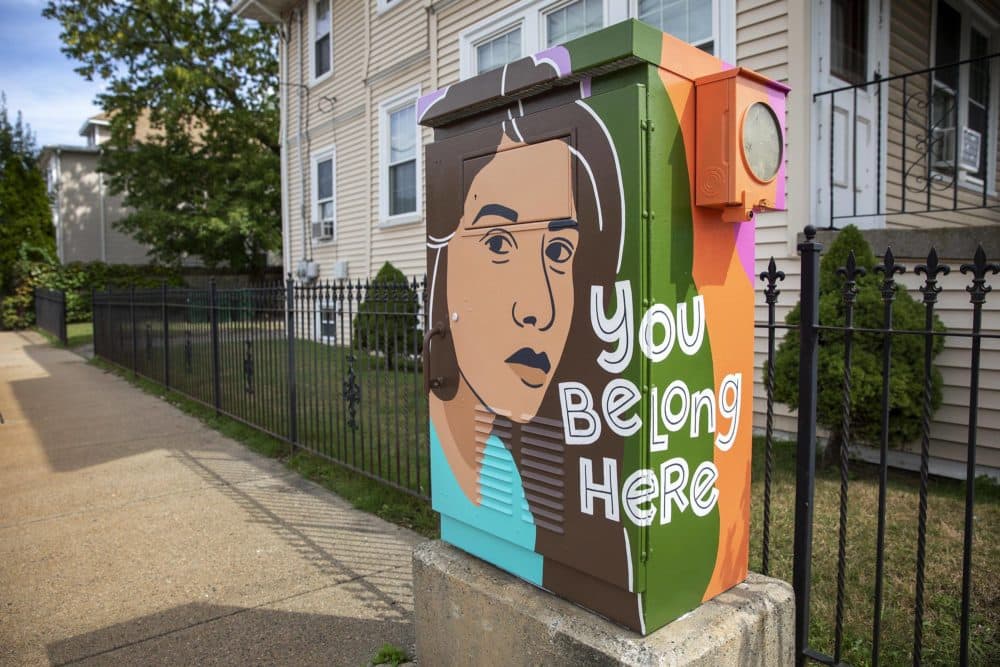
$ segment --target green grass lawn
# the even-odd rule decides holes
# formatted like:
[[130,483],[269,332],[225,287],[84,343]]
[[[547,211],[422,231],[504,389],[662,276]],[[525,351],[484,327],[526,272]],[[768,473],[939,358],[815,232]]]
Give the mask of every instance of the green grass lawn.
[[88,344],[93,342],[93,322],[67,323],[67,347],[73,348]]
[[[951,665],[958,662],[965,483],[932,478],[929,485],[923,655],[924,664]],[[918,494],[919,477],[912,473],[890,471],[888,491],[881,665],[912,664]],[[852,461],[849,490],[843,659],[854,666],[871,663],[871,621],[873,617],[878,488],[877,467]],[[971,663],[979,665],[1000,665],[1000,486],[982,480],[977,484],[974,534]],[[833,655],[839,513],[839,470],[819,470],[815,494],[810,643],[815,649]],[[772,484],[771,575],[791,582],[795,483],[794,443],[777,443],[775,451],[775,471]],[[763,441],[755,440],[753,476],[751,570],[761,570],[761,535],[763,504]]]
[[[93,342],[93,327],[92,322],[83,322],[79,323],[71,323],[67,324],[67,343],[66,347],[73,348],[88,344]],[[51,343],[55,345],[61,345],[57,338],[48,332],[36,326],[35,330],[46,338]]]

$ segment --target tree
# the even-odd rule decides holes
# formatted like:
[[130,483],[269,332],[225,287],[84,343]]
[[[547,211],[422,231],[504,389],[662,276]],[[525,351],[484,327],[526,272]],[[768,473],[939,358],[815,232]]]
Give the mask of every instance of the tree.
[[23,243],[55,252],[54,231],[50,206],[44,178],[37,165],[37,154],[34,137],[29,125],[25,124],[19,111],[14,124],[10,123],[6,106],[6,97],[0,93],[0,295],[13,290],[13,268],[18,258],[18,251]]
[[210,267],[227,265],[236,270],[258,272],[265,267],[266,252],[280,249],[280,196],[277,32],[273,27],[252,25],[233,15],[226,4],[208,0],[51,0],[42,14],[60,22],[64,53],[82,63],[76,70],[88,80],[103,79],[107,88],[97,98],[110,119],[112,134],[101,156],[100,169],[109,175],[110,192],[123,194],[131,212],[116,226],[151,246],[154,259],[176,266],[186,255],[196,255]]
[[[885,276],[874,271],[877,259],[857,227],[849,226],[839,232],[820,262],[819,322],[826,325],[843,325],[845,321],[844,279],[837,275],[837,269],[847,264],[849,253],[854,251],[856,265],[865,269],[867,275],[857,278],[857,294],[854,310],[854,326],[862,328],[884,327],[883,301],[880,289]],[[911,335],[894,335],[891,360],[890,389],[889,444],[896,447],[919,438],[921,430],[924,390],[923,337]],[[880,335],[855,333],[853,337],[851,376],[851,441],[878,444],[881,437],[882,339]],[[831,431],[827,461],[837,460],[843,438],[842,425],[844,362],[844,333],[837,331],[821,331],[819,337],[817,422]],[[797,329],[790,329],[775,355],[775,399],[798,408],[799,337]],[[893,329],[922,330],[924,326],[924,306],[897,284],[893,309]],[[939,408],[942,397],[942,377],[935,367],[932,372],[932,410]],[[786,324],[797,326],[801,322],[800,304],[786,316]],[[943,336],[935,336],[933,355],[940,353],[944,346]],[[945,327],[935,315],[935,331],[943,332]]]

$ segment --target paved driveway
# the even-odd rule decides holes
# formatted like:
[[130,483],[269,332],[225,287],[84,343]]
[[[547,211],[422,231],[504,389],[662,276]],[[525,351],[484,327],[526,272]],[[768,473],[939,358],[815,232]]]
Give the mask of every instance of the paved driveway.
[[354,509],[338,497],[284,469],[279,463],[256,455],[167,404],[88,364],[75,354],[48,346],[39,335],[0,332],[0,545],[0,664],[295,664],[364,665],[385,641],[413,650],[410,550],[422,537]]

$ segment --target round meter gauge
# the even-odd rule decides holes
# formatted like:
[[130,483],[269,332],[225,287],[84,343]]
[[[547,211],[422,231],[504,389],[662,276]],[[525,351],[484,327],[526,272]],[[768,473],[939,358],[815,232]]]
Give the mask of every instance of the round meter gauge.
[[741,143],[744,161],[752,176],[756,179],[765,183],[773,180],[780,166],[783,152],[783,142],[780,124],[773,110],[766,103],[756,102],[750,106],[744,114]]

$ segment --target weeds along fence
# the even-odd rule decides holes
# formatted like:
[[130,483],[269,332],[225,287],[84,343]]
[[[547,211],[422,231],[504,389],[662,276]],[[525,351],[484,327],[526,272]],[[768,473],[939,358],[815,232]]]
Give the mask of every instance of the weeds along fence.
[[66,296],[65,292],[36,287],[34,294],[35,317],[37,326],[55,337],[64,345],[68,343],[67,328],[67,315]]
[[114,289],[93,293],[95,355],[176,391],[221,413],[350,469],[426,500],[430,495],[427,405],[423,389],[421,358],[424,281],[415,279],[401,283],[277,284],[248,288],[218,289],[213,280],[207,288]]

